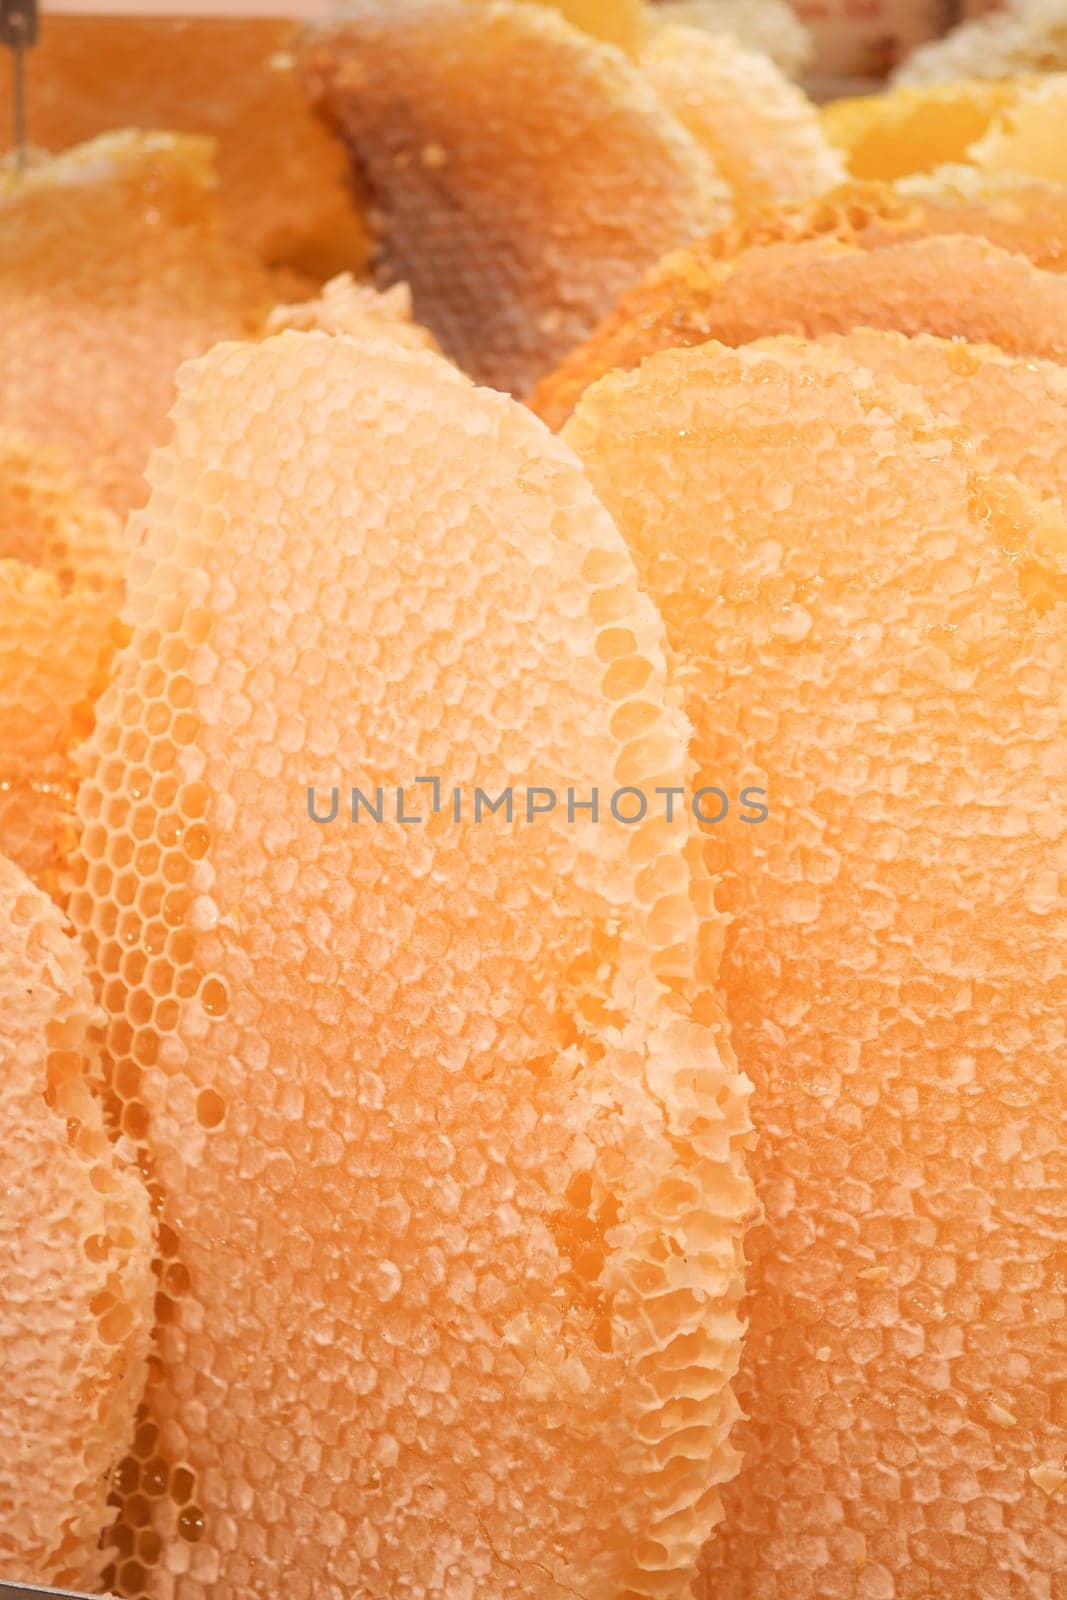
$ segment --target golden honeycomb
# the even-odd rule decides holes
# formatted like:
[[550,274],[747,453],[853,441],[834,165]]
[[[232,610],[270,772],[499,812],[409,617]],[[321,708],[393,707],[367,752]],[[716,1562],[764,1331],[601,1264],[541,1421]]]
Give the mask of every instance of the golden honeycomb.
[[0,558],[48,569],[65,588],[77,583],[95,592],[120,599],[124,586],[127,548],[118,519],[95,499],[60,453],[5,429],[0,431]]
[[[35,148],[58,153],[124,126],[211,137],[217,153],[219,213],[233,242],[270,265],[284,264],[323,279],[342,269],[358,271],[366,262],[370,241],[350,183],[346,153],[313,114],[294,71],[295,28],[290,21],[240,17],[65,16],[48,13],[41,18],[39,41],[26,58],[29,129]],[[0,128],[11,126],[10,74],[0,74]]]
[[913,173],[929,173],[939,166],[968,160],[968,149],[985,134],[1000,111],[1014,101],[1024,81],[968,79],[920,87],[899,87],[885,92],[832,102],[822,110],[822,125],[830,141],[842,151],[851,174],[858,179],[894,180]]
[[1064,156],[1063,138],[1067,120],[1067,72],[1047,75],[1022,88],[1010,103],[1004,107],[968,153],[968,160],[984,172],[1021,174],[1061,183],[1067,178],[1067,163]]
[[[774,334],[822,335],[867,326],[913,334],[923,332],[997,346],[1009,353],[1067,360],[1067,281],[977,237],[939,233],[897,242],[891,221],[869,241],[846,242],[833,231],[811,239],[753,246],[734,258],[722,256],[720,245],[673,253],[629,295],[595,333],[534,390],[530,405],[551,426],[560,428],[587,387],[614,369],[630,370],[655,351],[714,340],[734,346]],[[837,208],[831,201],[823,213],[831,223]]]
[[101,504],[55,452],[0,429],[0,852],[17,862],[40,886],[61,897],[72,813],[74,779],[70,749],[91,727],[92,705],[104,682],[116,639],[115,624],[122,597],[127,548],[118,519]]
[[479,6],[464,0],[398,0],[385,9],[373,0],[352,0],[341,24],[310,33],[302,66],[315,102],[351,150],[361,187],[373,206],[379,229],[375,271],[381,287],[404,279],[411,287],[416,318],[435,335],[447,355],[478,380],[521,395],[552,368],[662,253],[730,219],[730,195],[702,149],[663,106],[637,67],[544,8],[502,0]]
[[788,339],[736,352],[715,344],[663,353],[590,389],[564,433],[626,539],[682,665],[701,771],[765,773],[768,824],[707,839],[705,856],[731,920],[721,974],[736,1050],[754,1080],[755,1174],[763,1217],[749,1238],[749,1324],[739,1381],[743,1471],[724,1492],[725,1520],[706,1553],[703,1592],[720,1600],[1024,1600],[1053,1595],[1067,1564],[1062,1492],[1065,1313],[1062,1226],[1067,1170],[1062,1132],[1067,1090],[1067,704],[1067,529],[957,443],[917,391],[830,351]]
[[1067,506],[1067,370],[1057,363],[1007,356],[992,347],[979,347],[925,335],[911,338],[895,333],[859,329],[843,335],[828,335],[819,343],[878,376],[898,380],[918,388],[935,411],[952,420],[975,451],[980,465],[1014,477],[1039,499],[1054,501],[1053,520],[1058,520]]
[[0,1343],[5,1357],[0,1399],[0,1567],[5,1579],[97,1589],[106,1558],[99,1549],[99,1533],[107,1522],[107,1477],[132,1438],[134,1416],[145,1377],[153,1305],[152,1228],[147,1196],[139,1177],[111,1146],[90,1081],[98,1067],[86,1038],[95,1007],[84,958],[57,909],[15,865],[0,855],[0,1203]]
[[[359,1594],[669,1600],[690,1591],[724,1482],[735,1470],[731,1381],[739,1358],[748,1083],[737,1071],[713,991],[724,931],[691,822],[651,812],[640,824],[498,817],[458,826],[453,790],[547,787],[585,804],[593,791],[685,785],[689,729],[667,675],[662,628],[622,542],[570,453],[522,406],[471,385],[438,356],[389,341],[287,331],[254,346],[224,345],[182,372],[172,443],[153,458],[125,619],[131,630],[85,751],[75,922],[86,942],[107,1019],[102,1040],[115,1120],[137,1146],[161,1216],[157,1354],[134,1450],[122,1469],[107,1581],[127,1595]],[[374,799],[379,784],[419,825],[349,811],[350,785]]]
[[[966,166],[940,167],[935,173],[902,179],[896,187],[897,196],[910,207],[910,219],[903,224],[904,231],[915,237],[940,233],[976,235],[1008,251],[1023,255],[1042,270],[1063,271],[1067,266],[1067,188],[1019,173],[982,171]],[[865,247],[880,247],[890,235],[895,239],[901,236],[900,227],[879,220],[860,238]]]
[[665,105],[709,153],[719,173],[730,187],[737,210],[742,215],[779,202],[814,198],[842,184],[847,177],[844,162],[823,131],[816,110],[803,91],[789,81],[764,53],[743,47],[728,35],[708,33],[693,27],[674,25],[657,29],[642,54],[641,65]]
[[570,24],[624,50],[631,56],[637,56],[643,44],[648,25],[646,0],[534,0],[558,10]]
[[221,339],[255,332],[273,301],[272,282],[255,262],[226,241],[221,231],[207,141],[161,134],[107,135],[18,176],[0,174],[0,424],[59,448],[107,503],[122,512],[143,498],[143,467],[149,451],[163,433],[177,365]]
[[811,33],[787,0],[656,0],[655,4],[646,9],[650,28],[680,25],[701,29],[716,36],[729,35],[746,48],[760,52],[791,78],[796,80],[812,63],[814,48]]
[[329,280],[315,297],[275,307],[266,320],[264,332],[268,334],[289,330],[346,334],[356,337],[385,336],[412,349],[436,349],[436,342],[427,330],[414,321],[410,293],[406,284],[398,284],[383,293],[359,282],[346,273]]
[[1060,0],[1013,0],[991,9],[981,6],[964,8],[964,20],[946,33],[911,53],[893,75],[894,83],[911,86],[939,85],[964,78],[1005,79],[1017,74],[1055,74],[1067,67],[1067,28]]

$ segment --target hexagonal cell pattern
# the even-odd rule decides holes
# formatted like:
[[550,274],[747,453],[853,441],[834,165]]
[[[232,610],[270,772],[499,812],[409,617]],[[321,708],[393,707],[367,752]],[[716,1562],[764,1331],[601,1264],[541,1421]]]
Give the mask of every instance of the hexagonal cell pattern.
[[92,1080],[99,1078],[99,1061],[87,1038],[95,1006],[83,956],[55,906],[9,861],[0,856],[0,1197],[0,1342],[5,1356],[0,1395],[0,1569],[6,1579],[96,1590],[107,1558],[100,1548],[100,1532],[115,1514],[107,1509],[108,1477],[133,1438],[134,1415],[144,1385],[153,1306],[152,1229],[148,1198],[137,1172],[111,1145]]
[[115,624],[122,597],[127,547],[117,518],[104,508],[58,453],[0,428],[0,849],[54,896],[65,893],[64,874],[69,850],[75,780],[70,747],[91,728],[93,702],[103,685],[116,640]]
[[274,299],[270,280],[262,269],[223,237],[207,139],[127,133],[104,136],[30,170],[26,177],[0,176],[0,423],[60,448],[104,500],[122,513],[144,498],[143,469],[149,451],[163,434],[178,365],[219,340],[254,333]]
[[750,1237],[750,1323],[739,1386],[745,1467],[725,1492],[726,1520],[706,1554],[706,1593],[718,1600],[1023,1600],[1056,1594],[1065,1566],[1062,1488],[1065,1308],[1062,1246],[1067,1167],[1061,1133],[1067,1098],[1067,676],[1067,541],[1062,517],[1038,511],[1008,480],[991,479],[915,391],[802,341],[775,341],[758,350],[698,349],[666,352],[591,389],[565,433],[627,540],[684,666],[701,770],[763,772],[770,815],[765,826],[710,837],[705,849],[732,918],[722,973],[738,1058],[754,1078],[755,1172],[764,1216]]
[[339,24],[310,33],[302,64],[313,97],[351,152],[357,179],[380,222],[375,269],[380,284],[410,283],[416,313],[452,359],[478,380],[521,395],[557,363],[660,255],[731,218],[731,195],[704,151],[660,101],[647,79],[619,52],[569,25],[550,8],[501,0],[474,5],[465,0],[398,0],[386,7],[368,0],[352,0]]
[[[688,727],[666,675],[662,628],[619,537],[568,451],[510,399],[475,389],[436,355],[292,330],[255,347],[225,346],[184,372],[172,446],[155,457],[126,617],[131,633],[86,752],[77,922],[87,940],[107,1017],[104,1043],[113,1115],[141,1152],[161,1215],[157,1350],[135,1448],[123,1469],[109,1580],[125,1593],[217,1600],[258,1591],[329,1595],[664,1597],[687,1593],[736,1457],[729,1443],[739,1345],[748,1089],[731,1056],[714,990],[724,928],[688,825],[650,814],[641,824],[454,818],[452,790],[537,784],[560,794],[685,784]],[[388,798],[381,824],[348,806],[354,785]],[[420,823],[397,823],[396,790]]]

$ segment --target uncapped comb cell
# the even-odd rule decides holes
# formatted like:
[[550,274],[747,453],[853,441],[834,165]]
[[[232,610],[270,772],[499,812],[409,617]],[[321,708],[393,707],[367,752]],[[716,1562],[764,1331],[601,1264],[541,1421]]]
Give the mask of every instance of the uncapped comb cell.
[[[50,7],[25,65],[31,136],[35,148],[57,154],[119,128],[155,129],[213,138],[218,165],[218,212],[233,242],[268,264],[291,266],[320,278],[365,265],[370,241],[350,184],[345,151],[315,117],[294,69],[295,26],[291,21],[238,17],[54,15]],[[0,74],[0,129],[11,126],[10,74]]]
[[618,310],[531,397],[533,407],[551,426],[561,426],[589,385],[615,368],[630,369],[658,350],[714,340],[736,346],[770,335],[802,333],[812,337],[863,327],[932,334],[994,345],[1012,354],[1067,360],[1067,281],[976,237],[938,235],[895,243],[891,222],[877,232],[871,250],[830,236],[754,247],[726,260],[714,248],[675,253],[619,304]]
[[0,431],[0,560],[11,560],[50,571],[65,588],[76,583],[97,594],[112,596],[118,604],[124,588],[127,548],[119,519],[99,502],[59,452],[5,428]]
[[729,219],[729,192],[698,145],[661,103],[637,67],[610,48],[567,24],[549,8],[503,0],[397,0],[386,8],[370,0],[353,0],[342,24],[310,33],[304,54],[304,73],[317,104],[349,147],[360,186],[373,204],[379,229],[376,269],[380,285],[408,281],[417,319],[433,332],[446,354],[477,379],[522,395],[571,348],[662,253]]
[[1067,505],[1067,369],[1054,362],[1010,357],[989,346],[980,347],[923,335],[912,339],[897,333],[861,330],[825,337],[819,343],[882,378],[904,382],[920,390],[935,411],[951,419],[974,450],[977,466],[1013,476],[1039,498],[1055,502],[1050,520],[1061,520]]
[[254,332],[273,300],[270,281],[257,265],[224,240],[214,197],[207,141],[156,134],[121,134],[102,138],[28,171],[26,177],[0,176],[0,424],[61,448],[96,490],[120,512],[143,499],[143,468],[149,451],[163,433],[177,366],[220,339]]
[[917,393],[822,349],[786,340],[778,349],[669,351],[590,390],[565,433],[626,538],[683,666],[701,771],[763,771],[770,817],[763,827],[709,831],[704,850],[732,916],[722,974],[738,1058],[754,1078],[755,1173],[764,1216],[750,1237],[750,1326],[739,1384],[744,1469],[725,1495],[726,1517],[705,1562],[707,1596],[925,1600],[1045,1594],[1066,1562],[1062,1518],[1032,1473],[1062,1448],[1064,1115],[1067,1084],[1067,621],[1065,525],[1034,510],[1011,482],[986,476]]
[[95,1006],[83,956],[55,906],[10,862],[0,856],[0,1263],[0,1345],[5,1355],[0,1400],[0,1566],[5,1579],[97,1590],[106,1557],[99,1549],[100,1534],[113,1515],[107,1506],[108,1477],[132,1440],[135,1413],[145,1378],[155,1284],[151,1271],[152,1233],[148,1196],[137,1173],[119,1160],[108,1138],[90,1080],[97,1064],[86,1040]]
[[[223,346],[183,372],[171,446],[154,457],[126,618],[131,631],[85,756],[81,885],[72,902],[102,993],[108,1082],[162,1204],[159,1366],[108,1575],[124,1592],[229,1598],[249,1593],[552,1596],[675,1598],[690,1591],[700,1550],[718,1517],[720,1485],[733,1473],[731,1379],[739,1356],[746,1087],[732,1059],[713,990],[723,932],[682,811],[622,826],[607,812],[612,795],[686,784],[688,726],[666,683],[662,628],[623,544],[569,452],[511,399],[476,389],[438,357],[397,345],[290,331],[257,346]],[[555,810],[530,822],[530,785],[559,797]],[[162,1542],[154,1563],[129,1544],[145,1526]],[[499,809],[471,813],[478,787]],[[163,1460],[147,1487],[143,1455]]]
[[62,895],[74,788],[71,748],[91,727],[92,704],[103,685],[115,640],[114,627],[122,597],[127,547],[117,518],[104,508],[55,452],[0,429],[0,853],[10,857],[52,894]]
[[780,202],[815,197],[845,182],[845,163],[823,133],[817,113],[803,91],[789,81],[765,54],[742,46],[727,36],[678,25],[657,29],[641,55],[641,65],[665,105],[709,153],[721,176],[730,187],[736,208],[741,214]]

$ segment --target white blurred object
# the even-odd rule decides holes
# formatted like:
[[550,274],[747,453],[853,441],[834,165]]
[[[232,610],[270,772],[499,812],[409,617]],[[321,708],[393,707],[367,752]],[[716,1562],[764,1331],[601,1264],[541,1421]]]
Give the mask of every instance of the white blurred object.
[[796,79],[810,65],[813,54],[813,44],[810,31],[799,19],[786,0],[668,0],[649,9],[653,26],[679,23],[713,32],[730,34],[742,44],[768,55],[782,71]]
[[993,11],[958,26],[943,39],[916,50],[894,74],[893,81],[898,84],[919,85],[966,77],[997,78],[1028,72],[1053,71],[1067,69],[1067,0],[1017,0],[1002,10]]

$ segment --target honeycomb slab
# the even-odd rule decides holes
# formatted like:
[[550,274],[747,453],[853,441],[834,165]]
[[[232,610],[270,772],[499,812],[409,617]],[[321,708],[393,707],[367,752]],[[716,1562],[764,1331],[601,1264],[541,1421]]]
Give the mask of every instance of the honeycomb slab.
[[109,1141],[90,1080],[98,1067],[87,1041],[95,1005],[82,954],[55,906],[14,864],[0,856],[0,1195],[0,1342],[4,1355],[4,1380],[0,1390],[0,1566],[6,1579],[96,1590],[106,1558],[99,1548],[100,1535],[115,1513],[107,1508],[108,1478],[133,1439],[134,1417],[145,1377],[155,1284],[151,1271],[152,1231],[147,1194],[136,1171],[121,1162]]
[[[529,784],[589,803],[591,790],[685,784],[689,728],[667,679],[662,627],[620,538],[569,452],[511,399],[474,388],[439,357],[380,342],[289,331],[254,347],[226,345],[183,372],[171,445],[154,458],[125,619],[132,631],[85,753],[80,884],[72,903],[106,1007],[105,1067],[120,1125],[139,1142],[162,1215],[159,1359],[107,1579],[122,1591],[218,1600],[256,1592],[530,1596],[664,1597],[692,1592],[700,1550],[718,1519],[720,1485],[734,1473],[732,1378],[739,1355],[748,1085],[735,1066],[713,989],[724,929],[689,826],[650,815],[637,826],[529,816]],[[527,788],[525,814],[455,818],[454,786],[498,798],[509,783]],[[164,1463],[147,1487],[145,1457]]]
[[328,281],[317,296],[291,304],[277,306],[269,315],[264,330],[268,335],[288,330],[348,334],[355,337],[384,337],[412,349],[436,350],[436,343],[431,334],[413,319],[410,291],[401,283],[382,294],[345,273]]
[[568,22],[599,39],[617,46],[631,56],[637,56],[643,44],[648,25],[649,8],[644,0],[534,0],[534,3],[547,5],[558,11]]
[[1005,79],[1020,74],[1056,73],[1067,67],[1067,23],[1059,0],[1009,0],[1008,4],[984,14],[982,8],[944,35],[913,52],[893,75],[898,85],[922,88],[942,85],[964,78]]
[[1038,501],[1054,501],[1053,520],[1058,520],[1067,506],[1067,369],[1054,362],[1010,357],[991,347],[980,347],[923,335],[911,339],[896,333],[860,329],[847,334],[824,337],[820,344],[882,378],[904,382],[918,389],[936,412],[952,420],[984,469],[1010,475],[1031,490]]
[[691,27],[676,25],[656,29],[641,55],[641,65],[663,102],[710,155],[719,173],[730,186],[737,211],[743,214],[784,201],[809,199],[841,185],[847,176],[843,159],[823,132],[816,110],[802,90],[790,82],[766,54],[743,47],[728,35],[716,35]]
[[[992,344],[1008,353],[1060,361],[1067,359],[1067,281],[977,237],[939,233],[898,243],[889,224],[865,248],[829,232],[820,237],[755,246],[732,258],[723,256],[721,243],[673,254],[624,300],[597,332],[534,391],[530,404],[552,426],[561,427],[588,386],[614,369],[631,369],[655,351],[709,341],[738,346],[769,335],[802,334],[812,337],[863,327],[922,333]],[[831,200],[823,213],[832,229],[839,211]]]
[[1067,536],[1008,480],[988,476],[916,391],[831,352],[788,340],[771,350],[670,350],[591,389],[565,432],[629,544],[683,666],[701,771],[763,770],[771,819],[734,840],[713,831],[704,847],[732,918],[722,971],[738,1057],[755,1078],[756,1180],[764,1215],[750,1237],[750,1323],[740,1381],[744,1469],[725,1494],[726,1519],[706,1555],[704,1592],[716,1600],[1024,1597],[1053,1593],[1066,1556],[1062,1508],[1043,1487],[1045,1465],[1062,1451],[1064,1114],[1067,1091],[1067,947],[1064,664],[1067,660]]
[[[219,212],[232,242],[270,266],[287,266],[323,279],[342,270],[362,271],[369,251],[369,235],[351,185],[345,150],[313,114],[294,69],[296,30],[291,22],[243,17],[64,16],[49,13],[41,18],[39,41],[26,60],[29,125],[35,148],[56,154],[125,126],[212,138],[216,147]],[[10,73],[0,75],[0,127],[11,127]]]
[[981,138],[968,151],[968,160],[983,171],[1026,175],[1062,184],[1067,176],[1067,161],[1063,151],[1064,133],[1067,128],[1067,73],[1061,72],[1045,76],[1023,90],[999,112]]
[[100,503],[59,454],[0,429],[0,849],[52,895],[63,896],[75,778],[71,748],[91,727],[93,702],[103,686],[116,641],[115,626],[123,594],[127,548],[118,519]]
[[826,136],[842,152],[851,174],[857,179],[891,181],[913,173],[930,172],[939,166],[967,160],[970,147],[984,136],[999,112],[1014,101],[1019,87],[1016,83],[970,79],[920,87],[898,87],[886,92],[836,101],[824,108],[821,119]]
[[577,343],[659,256],[731,217],[730,195],[705,153],[659,100],[637,67],[619,53],[569,25],[550,8],[502,0],[476,5],[466,0],[399,0],[385,8],[369,0],[354,0],[340,25],[310,33],[302,66],[314,99],[351,151],[358,178],[380,221],[375,270],[380,286],[409,282],[416,315],[465,372],[500,389],[523,395]]
[[650,29],[678,24],[703,30],[715,36],[728,35],[746,48],[760,52],[771,60],[791,79],[796,79],[811,63],[814,48],[811,34],[787,0],[660,0],[646,9]]
[[164,430],[178,365],[219,340],[255,332],[274,300],[272,282],[254,260],[226,242],[214,198],[209,142],[163,134],[117,134],[103,137],[19,176],[0,176],[0,424],[58,448],[105,501],[121,513],[143,498],[143,469],[149,452]]

